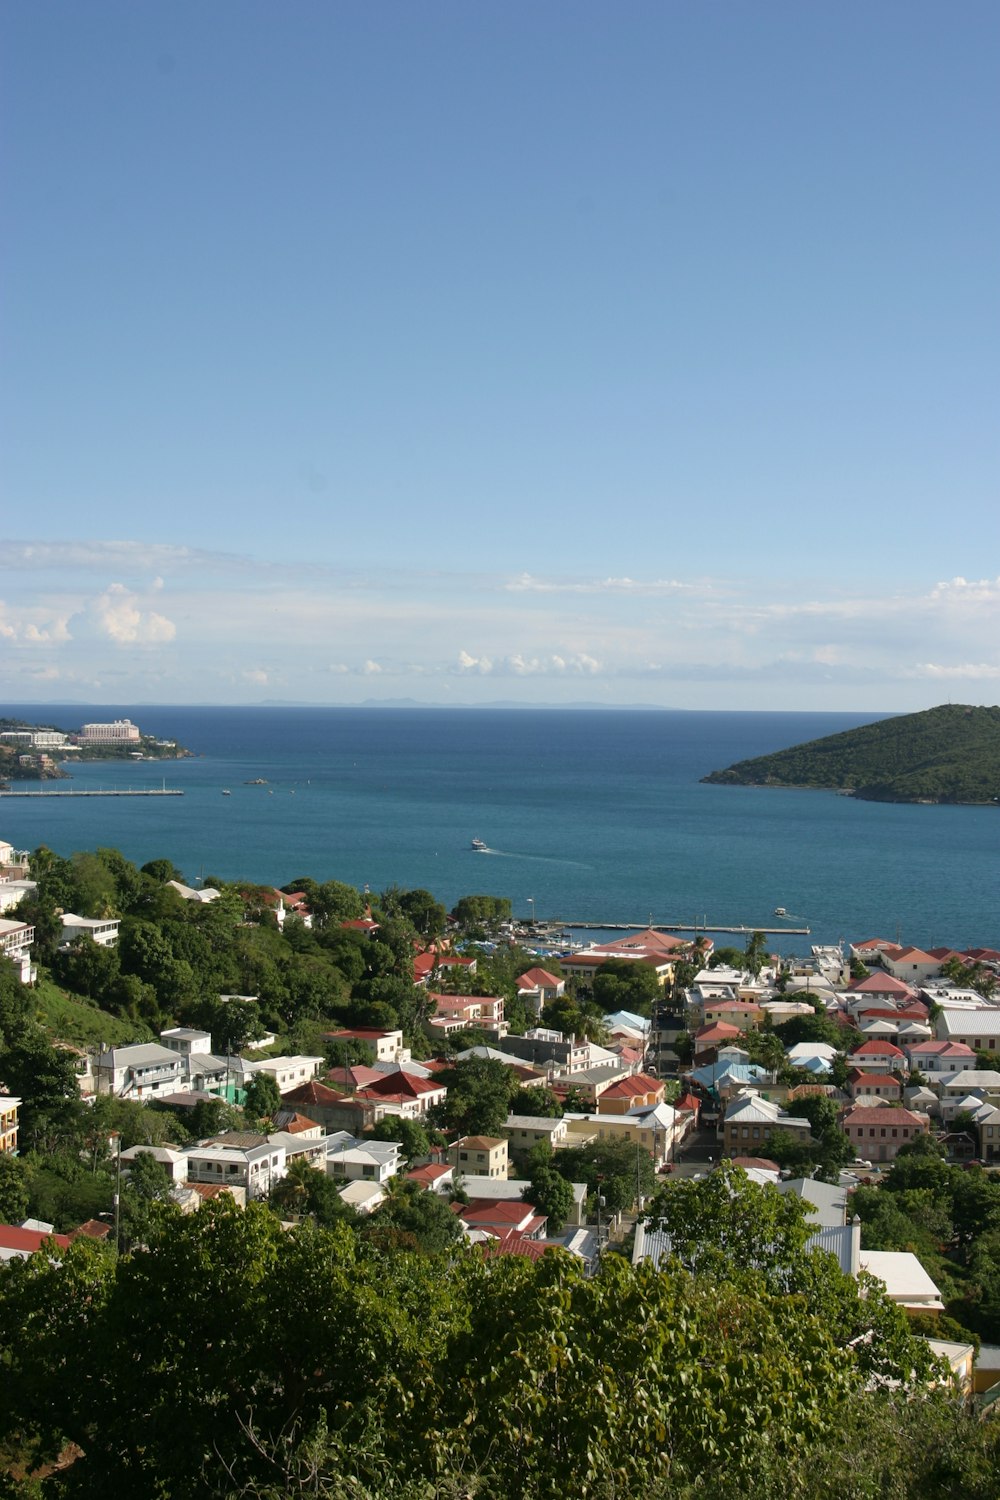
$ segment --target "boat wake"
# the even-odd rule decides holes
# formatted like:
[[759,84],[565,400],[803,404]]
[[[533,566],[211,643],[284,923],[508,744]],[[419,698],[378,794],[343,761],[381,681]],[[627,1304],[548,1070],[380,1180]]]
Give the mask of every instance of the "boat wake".
[[584,869],[594,869],[593,865],[580,861],[547,856],[541,856],[489,848],[484,848],[476,851],[481,854],[530,862],[545,863]]

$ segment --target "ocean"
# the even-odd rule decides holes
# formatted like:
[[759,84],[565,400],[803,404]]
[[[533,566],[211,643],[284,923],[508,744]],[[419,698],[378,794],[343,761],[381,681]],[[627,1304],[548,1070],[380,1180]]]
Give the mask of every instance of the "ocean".
[[[10,705],[0,713],[66,728],[125,715],[157,737],[175,738],[195,755],[178,763],[86,763],[58,787],[167,786],[184,790],[183,798],[0,800],[0,838],[29,849],[43,843],[62,853],[113,845],[137,863],[166,856],[193,882],[210,875],[283,885],[300,876],[341,880],[377,891],[391,884],[426,887],[449,906],[465,893],[509,896],[517,916],[566,922],[664,922],[780,926],[773,908],[785,907],[791,925],[811,927],[811,937],[770,941],[781,952],[805,951],[809,943],[882,936],[923,945],[1000,946],[1000,817],[996,808],[903,806],[860,802],[831,793],[701,785],[700,776],[734,762],[876,720],[879,714],[485,709],[80,707]],[[490,853],[472,852],[473,836],[487,843]]]

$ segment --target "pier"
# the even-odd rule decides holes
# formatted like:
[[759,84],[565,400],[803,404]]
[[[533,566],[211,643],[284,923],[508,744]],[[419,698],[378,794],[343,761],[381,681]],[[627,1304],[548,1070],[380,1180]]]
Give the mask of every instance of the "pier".
[[669,923],[653,922],[633,923],[559,920],[538,921],[534,930],[555,932],[570,929],[604,931],[657,931],[667,933],[710,933],[740,935],[750,935],[757,931],[767,935],[810,935],[811,929],[807,926],[790,926],[774,927],[762,925],[713,925],[706,922],[688,923]]
[[134,797],[182,797],[185,791],[178,789],[168,789],[164,787],[159,789],[154,788],[144,789],[80,789],[50,790],[0,790],[0,797],[9,798],[43,798],[47,800],[55,798]]

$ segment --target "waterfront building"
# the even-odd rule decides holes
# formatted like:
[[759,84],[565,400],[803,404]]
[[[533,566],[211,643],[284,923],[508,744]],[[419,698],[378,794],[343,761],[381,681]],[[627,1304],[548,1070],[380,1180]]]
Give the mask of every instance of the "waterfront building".
[[80,740],[85,745],[108,744],[131,744],[138,743],[141,737],[139,729],[127,718],[107,723],[89,723],[82,726],[80,733]]

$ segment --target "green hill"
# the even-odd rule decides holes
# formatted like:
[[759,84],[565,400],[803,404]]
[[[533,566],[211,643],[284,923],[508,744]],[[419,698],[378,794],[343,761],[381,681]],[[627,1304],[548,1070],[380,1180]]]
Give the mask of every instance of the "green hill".
[[701,778],[707,783],[750,786],[776,786],[841,790],[864,800],[976,804],[997,804],[1000,799],[1000,707],[945,705],[921,712],[895,717],[730,766]]

